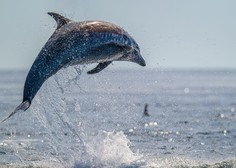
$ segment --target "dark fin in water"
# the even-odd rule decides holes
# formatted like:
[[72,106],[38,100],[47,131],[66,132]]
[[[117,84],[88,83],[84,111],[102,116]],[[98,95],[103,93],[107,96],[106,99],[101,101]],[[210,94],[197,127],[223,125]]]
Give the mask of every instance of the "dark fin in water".
[[145,104],[144,111],[143,115],[146,116],[150,116],[148,112],[148,104]]
[[65,17],[53,12],[48,12],[48,14],[54,18],[57,23],[57,29],[66,24],[70,22],[72,20],[65,18]]
[[101,71],[105,68],[110,64],[112,63],[112,61],[108,61],[108,62],[99,63],[95,68],[87,72],[89,74],[93,74],[97,73]]
[[31,105],[29,101],[25,101],[21,103],[8,117],[1,121],[1,123],[2,123],[8,119],[20,110],[24,110],[23,111],[27,110],[30,106]]

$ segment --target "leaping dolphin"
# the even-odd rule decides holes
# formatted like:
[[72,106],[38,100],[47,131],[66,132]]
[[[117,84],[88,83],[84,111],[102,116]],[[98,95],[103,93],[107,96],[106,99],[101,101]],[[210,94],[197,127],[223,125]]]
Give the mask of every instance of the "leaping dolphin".
[[98,73],[109,65],[113,61],[127,61],[134,62],[142,66],[146,66],[145,61],[141,56],[139,46],[131,36],[122,28],[111,23],[100,21],[89,21],[75,22],[56,13],[51,12],[47,13],[54,18],[57,23],[57,27],[55,31],[46,43],[36,58],[28,74],[25,82],[22,102],[7,118],[2,121],[3,122],[20,110],[27,110],[30,106],[33,99],[40,88],[46,80],[57,72],[62,68],[72,65],[82,64],[99,63],[95,68],[86,73],[91,74]]

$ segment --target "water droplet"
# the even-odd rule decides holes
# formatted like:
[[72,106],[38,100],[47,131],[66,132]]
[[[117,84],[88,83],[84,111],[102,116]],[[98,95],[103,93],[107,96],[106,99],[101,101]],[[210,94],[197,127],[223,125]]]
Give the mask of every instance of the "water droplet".
[[167,131],[160,131],[160,134],[164,135],[168,135],[170,133]]
[[7,146],[8,144],[3,142],[1,144],[0,142],[0,146]]
[[224,135],[225,137],[227,133],[227,130],[225,130],[223,131]]
[[133,129],[129,129],[129,132],[134,132],[134,130]]
[[233,108],[231,108],[231,112],[234,112],[236,110]]
[[151,122],[150,121],[149,126],[153,126],[154,124],[155,123]]
[[185,88],[184,91],[184,93],[187,93],[185,94],[189,93],[190,89],[189,88]]
[[27,145],[25,143],[21,142],[19,142],[19,146],[26,147]]
[[150,121],[149,126],[157,126],[157,122],[151,122]]
[[220,114],[220,117],[223,118],[225,117],[224,114]]

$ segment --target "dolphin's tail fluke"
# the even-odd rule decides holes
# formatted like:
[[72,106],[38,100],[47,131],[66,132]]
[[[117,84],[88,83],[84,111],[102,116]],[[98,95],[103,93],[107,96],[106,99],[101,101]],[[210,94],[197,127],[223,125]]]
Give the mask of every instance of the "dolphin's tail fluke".
[[18,106],[16,108],[8,117],[1,121],[1,123],[2,123],[8,119],[16,113],[21,110],[25,111],[26,110],[30,107],[31,104],[30,101],[27,100],[23,102]]

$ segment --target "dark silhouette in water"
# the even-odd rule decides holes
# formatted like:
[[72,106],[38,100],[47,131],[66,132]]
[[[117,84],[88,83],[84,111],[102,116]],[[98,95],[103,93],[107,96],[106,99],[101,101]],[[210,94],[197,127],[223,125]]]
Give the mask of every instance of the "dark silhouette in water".
[[146,102],[144,109],[143,115],[146,116],[150,116],[148,112],[148,104]]
[[75,22],[56,13],[51,12],[47,13],[57,21],[57,27],[55,31],[46,43],[35,60],[27,76],[24,87],[23,100],[21,104],[5,119],[1,122],[3,122],[20,110],[27,110],[30,106],[33,99],[38,91],[46,80],[53,75],[58,72],[61,68],[65,68],[71,65],[98,63],[97,67],[89,71],[88,74],[98,73],[109,65],[113,61],[127,61],[134,62],[142,66],[146,66],[145,61],[141,56],[139,46],[131,36],[123,29],[111,23],[100,21],[91,21]]

